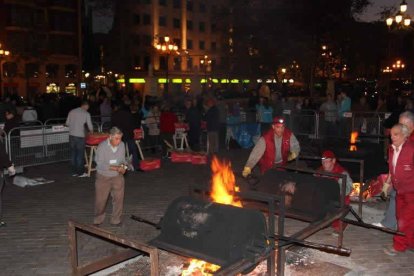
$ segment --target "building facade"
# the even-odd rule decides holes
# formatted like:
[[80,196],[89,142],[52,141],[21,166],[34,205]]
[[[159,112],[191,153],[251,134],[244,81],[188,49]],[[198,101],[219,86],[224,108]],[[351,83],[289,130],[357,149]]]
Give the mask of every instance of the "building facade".
[[[175,89],[183,89],[199,90],[203,89],[207,78],[219,73],[226,42],[219,14],[225,1],[185,0],[146,0],[136,1],[126,0],[116,2],[114,25],[109,37],[113,38],[111,45],[105,45],[105,63],[107,70],[125,73],[126,78],[145,78],[145,85],[141,83],[132,84],[136,90],[148,89],[152,90],[157,89],[158,93],[166,90],[166,81],[168,80],[171,92]],[[170,42],[177,46],[177,51],[158,51],[155,45],[164,41],[165,37],[169,38]]]
[[0,0],[0,41],[2,48],[10,51],[10,55],[1,57],[0,64],[1,95],[16,93],[21,96],[30,99],[39,93],[54,92],[64,92],[77,93],[80,85],[82,64],[81,41],[81,0]]

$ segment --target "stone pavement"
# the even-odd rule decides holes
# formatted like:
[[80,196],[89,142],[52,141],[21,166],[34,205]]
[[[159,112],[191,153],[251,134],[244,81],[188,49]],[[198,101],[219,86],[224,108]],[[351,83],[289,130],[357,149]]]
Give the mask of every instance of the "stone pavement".
[[[26,168],[23,175],[29,177],[42,177],[55,180],[54,183],[22,188],[9,184],[5,187],[4,194],[3,218],[9,225],[0,229],[0,275],[70,275],[69,250],[67,234],[67,220],[72,219],[85,223],[92,223],[94,199],[94,178],[79,178],[71,177],[68,162],[48,165]],[[210,167],[205,165],[175,164],[163,159],[162,169],[145,173],[131,172],[126,175],[125,214],[123,226],[118,228],[110,226],[107,219],[102,228],[144,242],[156,236],[158,232],[153,227],[130,220],[128,215],[135,214],[156,222],[162,217],[169,202],[179,196],[188,194],[189,184],[208,185],[210,178]],[[350,257],[339,256],[310,249],[303,249],[296,262],[288,266],[287,274],[296,275],[343,275],[334,272],[339,270],[317,269],[317,266],[324,262],[343,268],[344,273],[351,271],[348,275],[414,275],[414,252],[409,252],[393,257],[384,254],[381,248],[391,244],[392,236],[382,232],[350,225],[345,233],[344,246],[353,250]],[[80,264],[106,255],[117,247],[83,234],[78,234]],[[220,152],[220,156],[231,161],[236,172],[240,172],[250,151],[241,149]],[[364,214],[364,220],[371,222],[376,220],[384,208],[384,202],[366,204],[367,210],[377,210],[377,212]],[[324,229],[308,239],[323,243],[335,244],[336,240],[331,234],[331,229]],[[289,220],[287,227],[287,234],[304,227],[305,223]]]

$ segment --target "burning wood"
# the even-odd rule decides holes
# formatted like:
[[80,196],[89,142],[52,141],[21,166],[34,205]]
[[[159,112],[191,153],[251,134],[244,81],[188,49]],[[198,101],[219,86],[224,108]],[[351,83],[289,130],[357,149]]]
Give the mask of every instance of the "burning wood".
[[[213,157],[211,165],[212,172],[213,174],[212,179],[211,200],[218,203],[240,207],[242,207],[241,202],[234,197],[234,193],[240,189],[236,186],[234,173],[233,173],[230,162],[220,161],[217,157]],[[204,261],[195,259],[191,259],[188,268],[182,271],[182,276],[207,276],[211,275],[220,268],[220,266],[208,263]]]
[[213,157],[211,167],[213,174],[212,179],[211,200],[218,203],[240,207],[243,207],[240,201],[234,198],[234,193],[240,189],[236,186],[234,173],[233,173],[230,162],[221,162],[215,157]]
[[356,144],[359,133],[357,131],[353,131],[351,134],[350,141],[350,145],[351,143],[349,150],[352,151],[357,151],[357,147]]
[[[353,188],[350,194],[350,198],[354,201],[357,201],[359,198],[361,184],[359,182],[355,182],[354,184],[353,182]],[[362,200],[365,202],[366,201],[371,197],[372,197],[371,192],[371,185],[370,188],[369,188],[363,192],[362,196]]]
[[214,274],[220,267],[220,266],[212,264],[210,264],[204,261],[193,259],[192,259],[187,269],[183,270],[181,274],[181,276],[209,276]]

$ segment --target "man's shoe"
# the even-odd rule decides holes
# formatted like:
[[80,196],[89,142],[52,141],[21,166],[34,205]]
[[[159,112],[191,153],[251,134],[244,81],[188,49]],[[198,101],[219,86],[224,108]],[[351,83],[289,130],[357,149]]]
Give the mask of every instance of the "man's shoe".
[[71,175],[74,177],[79,176],[77,175],[79,174],[75,173]]
[[90,176],[86,173],[84,173],[78,176],[79,177],[81,178],[88,177]]
[[388,255],[389,256],[395,256],[400,252],[396,250],[392,247],[388,247],[383,249],[384,253]]
[[6,222],[2,221],[0,221],[0,227],[4,227],[7,226]]

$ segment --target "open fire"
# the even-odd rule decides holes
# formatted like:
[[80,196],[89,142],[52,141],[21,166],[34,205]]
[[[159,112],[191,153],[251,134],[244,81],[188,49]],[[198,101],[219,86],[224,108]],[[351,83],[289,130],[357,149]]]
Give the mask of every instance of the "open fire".
[[[221,161],[216,157],[214,156],[211,163],[212,176],[211,189],[211,201],[216,202],[221,204],[237,206],[238,207],[242,207],[241,201],[234,197],[234,193],[240,189],[236,186],[234,173],[233,173],[230,162]],[[188,268],[182,271],[182,276],[207,276],[211,275],[220,268],[220,266],[208,263],[204,261],[195,259],[191,259]]]
[[350,145],[351,143],[349,150],[350,151],[357,151],[357,147],[356,144],[359,133],[357,131],[353,131],[351,134],[350,141]]
[[[354,201],[358,201],[359,199],[360,188],[361,184],[359,182],[355,182],[354,184],[353,182],[353,188],[350,194],[350,198]],[[364,202],[371,197],[371,187],[370,185],[369,189],[365,190],[362,195],[362,199]]]

